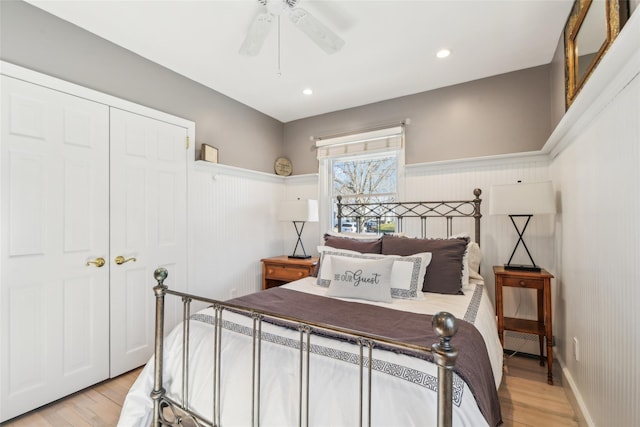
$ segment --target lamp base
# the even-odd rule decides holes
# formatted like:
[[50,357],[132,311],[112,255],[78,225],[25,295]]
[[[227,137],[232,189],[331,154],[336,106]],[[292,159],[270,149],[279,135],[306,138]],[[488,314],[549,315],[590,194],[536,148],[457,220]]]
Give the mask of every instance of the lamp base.
[[311,255],[289,255],[288,258],[293,259],[307,259],[311,258]]
[[533,265],[513,264],[505,264],[504,267],[505,270],[527,271],[534,272],[539,272],[541,271],[541,267]]

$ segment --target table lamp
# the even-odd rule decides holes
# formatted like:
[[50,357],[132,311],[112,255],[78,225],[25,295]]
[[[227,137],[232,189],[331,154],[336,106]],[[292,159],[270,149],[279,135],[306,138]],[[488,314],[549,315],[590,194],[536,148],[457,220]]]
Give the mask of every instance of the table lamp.
[[[532,216],[544,214],[555,214],[556,210],[554,189],[551,181],[533,183],[522,183],[492,186],[489,199],[490,205],[490,215],[509,215],[518,235],[518,239],[508,263],[503,266],[506,270],[541,271],[540,267],[535,263],[523,237]],[[531,261],[531,265],[513,264],[511,262],[521,242]],[[515,219],[519,217],[527,218],[521,230],[519,229]]]
[[[284,201],[280,206],[278,213],[278,219],[281,221],[292,221],[297,234],[297,241],[292,255],[289,255],[289,258],[305,259],[312,258],[305,251],[301,237],[306,222],[316,222],[319,220],[318,213],[318,204],[317,200],[303,200],[300,199],[292,201]],[[297,254],[298,246],[300,246],[302,250],[302,254]]]

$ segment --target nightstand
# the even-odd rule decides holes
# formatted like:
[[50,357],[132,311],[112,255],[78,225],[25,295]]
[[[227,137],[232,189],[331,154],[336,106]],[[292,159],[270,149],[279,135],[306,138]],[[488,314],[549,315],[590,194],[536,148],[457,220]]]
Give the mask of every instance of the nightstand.
[[[544,367],[544,342],[546,338],[547,383],[553,385],[552,371],[553,354],[551,289],[550,291],[551,278],[555,277],[543,269],[539,272],[512,270],[505,270],[503,266],[494,266],[496,310],[499,336],[500,341],[504,348],[504,331],[506,330],[539,335],[540,365]],[[537,320],[531,320],[508,317],[504,317],[503,304],[503,287],[509,287],[536,290],[537,298]]]
[[318,257],[303,259],[290,258],[287,256],[277,256],[279,257],[266,258],[261,260],[262,264],[262,288],[266,289],[279,286],[311,275],[314,271],[319,259]]

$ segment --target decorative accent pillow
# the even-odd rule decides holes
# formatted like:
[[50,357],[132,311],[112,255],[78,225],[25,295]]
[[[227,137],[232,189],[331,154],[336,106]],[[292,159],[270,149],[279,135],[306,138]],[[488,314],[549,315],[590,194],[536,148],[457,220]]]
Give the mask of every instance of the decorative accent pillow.
[[430,292],[448,294],[462,294],[463,264],[463,259],[469,239],[467,238],[441,239],[420,239],[389,236],[385,235],[382,239],[382,254],[387,255],[394,255],[407,256],[415,253],[432,252],[432,259],[426,273],[422,288],[423,292]]
[[364,254],[354,251],[336,249],[324,246],[317,247],[321,255],[320,266],[317,282],[318,285],[326,287],[330,285],[333,273],[333,268],[332,261],[334,256],[340,256],[348,258],[368,260],[385,259],[393,259],[393,264],[391,278],[391,294],[393,298],[414,299],[419,299],[423,297],[421,290],[426,272],[428,266],[431,260],[431,253],[420,253],[405,257],[395,256],[388,256],[373,254]]
[[392,303],[390,282],[393,263],[393,259],[360,259],[329,255],[332,262],[333,269],[331,281],[327,294],[329,296],[347,298],[355,298],[383,302]]
[[[329,246],[338,249],[343,249],[355,251],[362,253],[371,253],[380,254],[381,252],[382,238],[380,237],[359,235],[355,233],[349,233],[349,236],[345,233],[327,232],[324,236],[325,246]],[[320,263],[318,263],[312,274],[313,277],[318,277]]]

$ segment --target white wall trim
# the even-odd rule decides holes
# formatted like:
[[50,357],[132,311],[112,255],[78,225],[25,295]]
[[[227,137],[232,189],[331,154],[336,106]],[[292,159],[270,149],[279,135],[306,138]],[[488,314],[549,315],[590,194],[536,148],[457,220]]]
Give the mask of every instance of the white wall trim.
[[194,171],[212,173],[214,178],[218,174],[223,175],[239,177],[258,180],[268,180],[274,182],[284,182],[284,177],[264,172],[216,163],[209,162],[201,160],[194,161]]
[[515,153],[460,159],[449,160],[414,164],[407,164],[405,167],[407,175],[419,175],[427,172],[453,170],[458,170],[461,168],[472,168],[474,169],[486,167],[500,167],[514,164],[512,163],[521,161],[549,163],[549,155],[540,151]]
[[193,171],[212,173],[214,177],[216,174],[240,177],[251,179],[268,180],[275,182],[279,182],[296,185],[313,184],[317,184],[319,179],[319,173],[284,176],[280,176],[275,174],[238,167],[218,163],[214,163],[201,160],[195,160]]
[[561,367],[563,378],[568,386],[573,395],[574,400],[575,400],[574,404],[577,404],[578,408],[573,408],[579,410],[587,426],[592,427],[596,427],[596,425],[591,417],[587,407],[572,376],[570,371],[565,364],[561,356],[556,355],[556,359]]
[[640,13],[633,13],[616,39],[559,123],[541,150],[554,158],[575,141],[577,135],[581,134],[610,102],[633,80],[640,75]]

